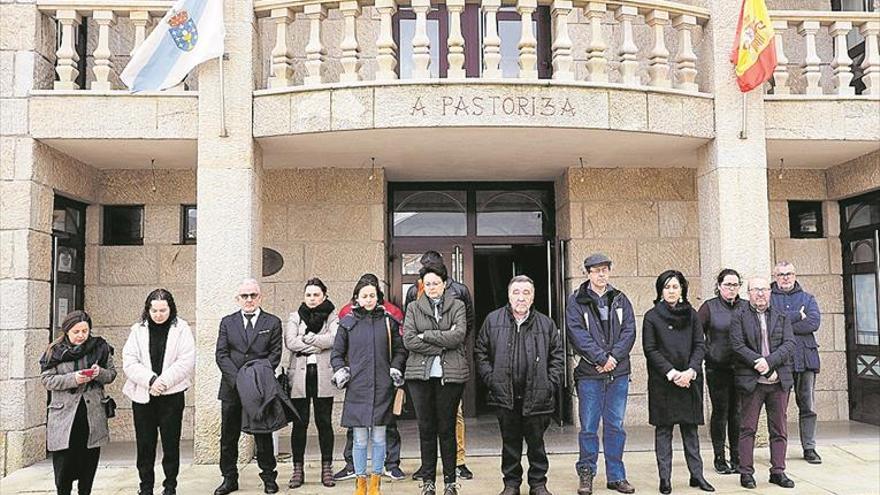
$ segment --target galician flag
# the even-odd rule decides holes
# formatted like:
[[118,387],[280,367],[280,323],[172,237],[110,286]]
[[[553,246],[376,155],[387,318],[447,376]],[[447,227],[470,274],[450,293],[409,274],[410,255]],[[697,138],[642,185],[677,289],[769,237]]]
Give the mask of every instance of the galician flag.
[[224,48],[223,0],[177,0],[136,51],[122,73],[121,80],[134,92],[163,90],[179,84],[195,66],[205,61],[222,56]]
[[735,37],[735,44],[731,57],[731,61],[735,66],[737,82],[742,92],[747,92],[760,86],[772,76],[777,64],[773,26],[764,0],[743,0]]

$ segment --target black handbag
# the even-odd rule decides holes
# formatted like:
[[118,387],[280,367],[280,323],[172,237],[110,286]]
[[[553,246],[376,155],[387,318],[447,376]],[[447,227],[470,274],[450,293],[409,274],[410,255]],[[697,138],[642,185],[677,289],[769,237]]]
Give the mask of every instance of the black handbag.
[[105,414],[108,419],[116,416],[117,405],[114,399],[109,396],[105,396],[101,401],[105,411]]

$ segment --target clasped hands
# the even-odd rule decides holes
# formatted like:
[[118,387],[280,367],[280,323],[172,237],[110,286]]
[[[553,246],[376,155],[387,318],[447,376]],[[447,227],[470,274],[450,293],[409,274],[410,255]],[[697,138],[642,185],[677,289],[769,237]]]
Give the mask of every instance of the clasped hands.
[[667,379],[682,388],[689,388],[691,383],[697,376],[697,372],[690,368],[684,371],[680,371],[675,369],[670,370],[667,374]]
[[609,355],[607,360],[604,365],[596,365],[595,368],[597,372],[602,373],[607,373],[613,371],[617,366],[618,362],[613,356]]
[[755,362],[754,369],[760,374],[766,376],[769,380],[774,381],[778,378],[777,372],[774,370],[768,377],[767,374],[770,370],[770,366],[766,359],[762,357],[753,361]]

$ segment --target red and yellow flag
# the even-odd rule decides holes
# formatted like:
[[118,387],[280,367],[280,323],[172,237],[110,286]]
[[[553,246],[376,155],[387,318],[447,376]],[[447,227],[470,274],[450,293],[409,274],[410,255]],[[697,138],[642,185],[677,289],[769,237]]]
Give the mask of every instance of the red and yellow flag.
[[742,92],[747,92],[761,85],[771,77],[777,63],[776,57],[773,26],[764,0],[743,0],[735,37],[735,45],[731,55],[731,61],[735,66],[737,82]]

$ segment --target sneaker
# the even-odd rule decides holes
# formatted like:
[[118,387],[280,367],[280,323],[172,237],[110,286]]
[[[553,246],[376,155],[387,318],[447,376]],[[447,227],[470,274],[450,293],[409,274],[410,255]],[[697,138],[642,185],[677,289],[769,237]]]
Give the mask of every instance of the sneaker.
[[460,485],[456,483],[445,483],[443,495],[459,495],[459,491]]
[[436,489],[435,482],[431,481],[426,481],[420,485],[420,495],[436,495]]
[[463,464],[456,467],[456,477],[462,479],[467,480],[471,480],[474,476],[472,472],[468,468],[465,464]]
[[346,464],[342,469],[333,475],[333,479],[336,481],[342,481],[352,479],[356,477],[355,471],[353,466]]
[[401,480],[406,477],[405,473],[398,467],[396,466],[390,469],[385,468],[384,473],[385,476],[393,480]]
[[817,453],[815,449],[806,449],[803,453],[803,457],[808,463],[813,464],[821,464],[822,460],[818,453]]

